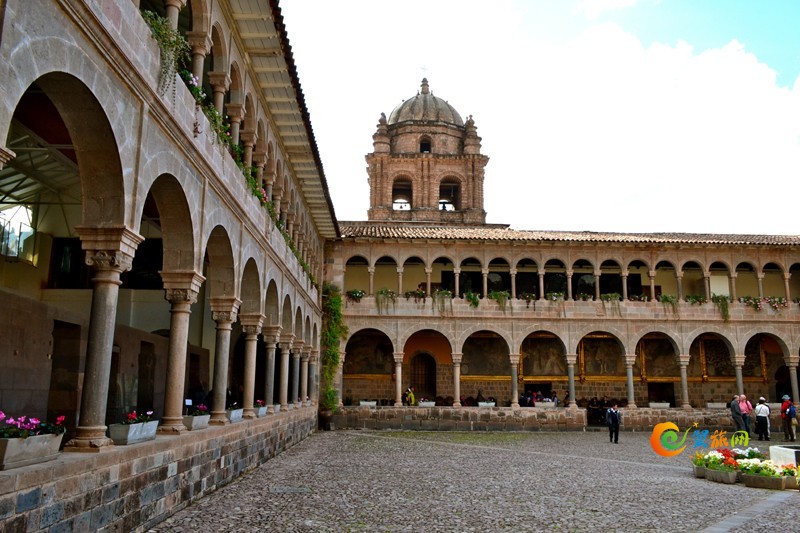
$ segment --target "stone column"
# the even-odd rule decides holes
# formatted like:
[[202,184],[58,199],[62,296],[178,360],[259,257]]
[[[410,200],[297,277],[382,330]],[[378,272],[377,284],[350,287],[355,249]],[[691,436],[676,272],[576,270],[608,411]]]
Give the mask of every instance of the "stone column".
[[213,102],[214,106],[219,113],[224,116],[224,112],[223,108],[224,102],[224,96],[230,86],[231,80],[228,74],[224,72],[208,72],[208,79],[213,91]]
[[[254,154],[253,153],[254,147],[257,140],[257,134],[253,131],[241,131],[240,137],[243,144],[243,163],[246,168],[251,168],[253,165]],[[259,185],[262,182],[258,181]]]
[[791,298],[790,287],[789,282],[791,277],[791,273],[784,273],[783,275],[784,285],[785,297],[787,301],[787,302],[791,302]]
[[187,32],[186,37],[191,49],[192,74],[198,81],[202,86],[204,62],[206,56],[211,48],[212,44],[210,37],[206,32],[200,31],[195,32]]
[[77,230],[84,250],[86,264],[93,267],[93,288],[86,360],[79,419],[76,435],[67,445],[72,451],[95,451],[114,444],[105,434],[107,429],[105,422],[119,288],[121,273],[130,269],[136,248],[144,240],[140,235],[122,226],[102,228],[78,226]]
[[300,370],[300,390],[301,406],[305,405],[309,405],[308,401],[308,387],[309,371],[310,347],[307,347],[301,354],[300,363],[301,361]]
[[488,294],[488,273],[489,273],[488,269],[483,269],[482,272],[482,298],[486,298]]
[[319,350],[312,350],[309,362],[309,392],[308,394],[310,398],[312,406],[317,405],[317,400],[319,393],[319,385],[318,362],[320,355]]
[[682,302],[684,297],[682,282],[683,274],[681,271],[680,273],[676,271],[677,292],[678,290],[677,298],[679,302]]
[[240,138],[240,131],[241,123],[244,117],[244,105],[239,103],[229,103],[225,105],[227,113],[230,118],[230,123],[231,141],[232,145],[238,145]]
[[164,412],[157,432],[164,434],[179,433],[187,430],[183,424],[184,392],[186,369],[186,361],[191,305],[196,302],[200,288],[205,278],[198,273],[190,272],[160,272],[165,290],[165,299],[170,302],[170,322],[169,349],[166,372],[166,384]]
[[625,271],[625,272],[621,273],[622,287],[622,297],[623,301],[628,301],[628,282],[627,284],[629,272]]
[[567,286],[567,293],[565,299],[568,301],[574,299],[573,292],[572,279],[574,272],[570,270],[566,270]]
[[265,389],[264,394],[268,413],[274,413],[274,387],[275,365],[275,356],[276,348],[280,335],[281,327],[276,325],[273,325],[262,328],[262,334],[266,347]]
[[626,372],[627,380],[627,389],[628,403],[627,408],[636,408],[633,375],[633,368],[635,361],[635,354],[632,356],[625,355]]
[[397,267],[396,272],[397,270],[397,279],[398,297],[403,295],[403,272],[404,271],[403,267]]
[[404,352],[394,352],[393,355],[395,370],[395,406],[397,407],[402,406],[403,379],[402,372],[402,365],[404,358]]
[[165,18],[169,21],[169,25],[172,30],[177,30],[178,26],[178,19],[180,10],[185,6],[187,0],[164,0],[166,14]]
[[234,297],[210,298],[209,302],[213,319],[216,323],[216,336],[214,362],[213,392],[210,425],[224,425],[229,423],[226,415],[228,382],[228,372],[232,323],[236,321],[238,309],[241,301]]
[[656,275],[657,271],[651,269],[648,273],[649,278],[650,290],[650,301],[656,301],[655,287],[655,283]]
[[454,271],[454,297],[459,298],[460,282],[460,275],[461,271],[460,268],[454,268],[453,273]]
[[792,391],[792,400],[795,401],[800,397],[800,393],[798,390],[798,381],[797,376],[798,360],[797,356],[789,358],[787,365],[789,372],[791,389]]
[[338,407],[343,407],[342,397],[343,389],[343,367],[346,356],[346,352],[342,351],[340,354],[340,360],[336,371],[336,375],[337,404]]
[[368,267],[369,279],[368,295],[373,297],[374,293],[374,280],[375,268],[373,267]]
[[684,409],[692,409],[689,398],[687,368],[690,361],[690,355],[687,354],[678,356],[681,382],[681,407]]
[[575,375],[574,368],[577,361],[577,354],[566,354],[568,377],[568,389],[570,401],[569,399],[569,407],[577,407],[575,388]]
[[512,387],[512,391],[511,408],[519,408],[519,397],[518,374],[518,369],[520,358],[520,354],[511,354],[509,355],[511,370]]
[[737,394],[744,393],[743,377],[743,373],[742,371],[746,356],[743,354],[736,354],[733,358],[734,365],[735,369],[736,382],[737,388]]
[[460,387],[461,365],[463,354],[461,353],[452,353],[451,356],[453,364],[454,395],[454,400],[453,407],[461,407],[460,398]]
[[426,294],[427,296],[431,296],[431,281],[432,269],[428,268],[425,269],[426,279]]
[[737,276],[736,271],[729,273],[729,286],[731,298],[731,302],[735,302],[737,298],[736,293],[736,280]]
[[514,268],[509,271],[510,275],[511,287],[511,297],[512,299],[516,299],[516,276],[517,272]]
[[704,283],[704,290],[705,294],[704,294],[706,301],[710,301],[711,299],[710,288],[710,272],[705,272],[703,273]]
[[301,359],[304,342],[302,341],[295,341],[293,344],[292,359],[292,373],[291,396],[291,403],[296,407],[298,407],[299,393],[300,373]]
[[280,374],[279,393],[279,403],[282,410],[286,410],[288,407],[288,397],[289,393],[288,388],[289,369],[290,359],[289,359],[294,337],[293,333],[281,336],[280,348],[281,348]]
[[601,273],[600,271],[596,271],[595,273],[594,271],[594,277],[595,301],[600,301],[600,279]]
[[243,331],[246,335],[245,340],[244,389],[243,392],[243,417],[250,419],[257,418],[254,410],[255,396],[255,384],[256,356],[258,340],[258,335],[262,327],[263,315],[259,314],[253,315],[244,315],[240,317]]
[[545,270],[543,269],[538,273],[539,281],[539,300],[545,300],[544,283]]
[[763,284],[763,280],[764,276],[763,272],[762,272],[757,273],[758,292],[759,298],[763,298],[764,297]]

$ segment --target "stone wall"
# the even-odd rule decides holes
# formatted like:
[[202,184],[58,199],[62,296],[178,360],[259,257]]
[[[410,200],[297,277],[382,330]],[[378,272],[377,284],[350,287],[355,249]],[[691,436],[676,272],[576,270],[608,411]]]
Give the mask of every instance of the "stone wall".
[[154,441],[128,446],[118,446],[97,454],[63,453],[55,460],[47,463],[0,472],[0,531],[34,531],[48,529],[52,531],[91,531],[106,528],[110,531],[144,531],[200,497],[217,489],[308,437],[316,427],[316,407],[305,407],[250,421],[185,433],[179,436],[158,436]]

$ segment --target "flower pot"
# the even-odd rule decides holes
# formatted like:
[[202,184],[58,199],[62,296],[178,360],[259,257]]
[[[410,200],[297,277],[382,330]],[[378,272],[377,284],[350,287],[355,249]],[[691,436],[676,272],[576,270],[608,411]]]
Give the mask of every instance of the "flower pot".
[[699,466],[693,465],[693,472],[695,477],[698,478],[705,478],[706,476],[706,468],[703,466]]
[[229,421],[232,423],[241,421],[243,418],[243,408],[241,409],[230,409],[226,410],[226,415]]
[[20,438],[0,438],[0,471],[23,466],[49,461],[58,456],[63,434],[46,434]]
[[705,474],[705,478],[711,481],[721,483],[728,484],[732,484],[736,483],[737,477],[737,471],[727,471],[710,469],[706,468]]
[[783,490],[785,487],[785,478],[782,476],[765,476],[759,475],[745,474],[742,476],[745,486],[753,488],[758,488],[774,490]]
[[210,417],[210,413],[205,415],[188,415],[183,417],[183,424],[190,430],[195,430],[207,428],[209,423]]
[[128,445],[155,439],[158,425],[158,419],[153,421],[130,424],[112,424],[108,426],[109,437],[113,440],[116,445]]
[[800,489],[800,485],[797,478],[793,476],[785,476],[784,479],[784,488],[787,489],[796,490]]
[[481,407],[495,407],[496,403],[497,402],[478,402],[478,406]]
[[376,407],[377,403],[376,401],[363,401],[363,400],[359,402],[360,407],[361,406],[374,407]]
[[267,412],[267,407],[265,406],[261,406],[263,407],[258,407],[254,408],[254,411],[257,417],[262,417],[266,416]]
[[418,405],[420,406],[418,407],[435,407],[435,401],[420,401]]

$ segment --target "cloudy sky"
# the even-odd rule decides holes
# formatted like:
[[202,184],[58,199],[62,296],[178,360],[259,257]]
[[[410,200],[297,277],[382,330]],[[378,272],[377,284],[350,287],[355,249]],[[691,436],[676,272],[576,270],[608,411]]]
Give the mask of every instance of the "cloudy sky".
[[485,182],[487,222],[510,224],[514,229],[765,234],[800,234],[800,152],[800,1],[688,0],[455,0],[342,0],[282,0],[281,6],[338,220],[366,220],[369,201],[365,155],[372,151],[372,137],[380,116],[417,93],[422,78],[427,76],[432,92],[455,107],[463,117],[473,115],[485,154],[490,157]]

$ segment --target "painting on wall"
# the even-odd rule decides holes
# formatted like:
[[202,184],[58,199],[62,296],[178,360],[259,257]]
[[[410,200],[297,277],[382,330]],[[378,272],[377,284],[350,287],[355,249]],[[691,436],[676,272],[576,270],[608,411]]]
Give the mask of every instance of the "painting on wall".
[[343,374],[392,374],[394,363],[391,344],[387,339],[372,335],[363,335],[359,334],[350,339],[347,346],[343,369]]
[[615,339],[605,338],[587,338],[582,341],[583,349],[582,348],[583,357],[584,371],[586,375],[617,376],[624,376],[626,373],[620,345]]
[[474,335],[464,343],[461,370],[462,375],[506,376],[510,374],[510,367],[509,352],[505,342],[500,337],[480,336]]
[[556,338],[535,338],[529,337],[522,343],[522,374],[525,376],[562,376],[566,375],[566,362],[564,349],[560,340]]
[[713,339],[703,339],[705,355],[707,375],[718,377],[731,377],[735,376],[735,369],[731,360],[730,354],[726,346],[721,340]]
[[674,349],[671,343],[666,339],[649,339],[642,341],[641,345],[645,355],[645,368],[647,376],[662,377],[676,377],[680,376],[680,371]]

